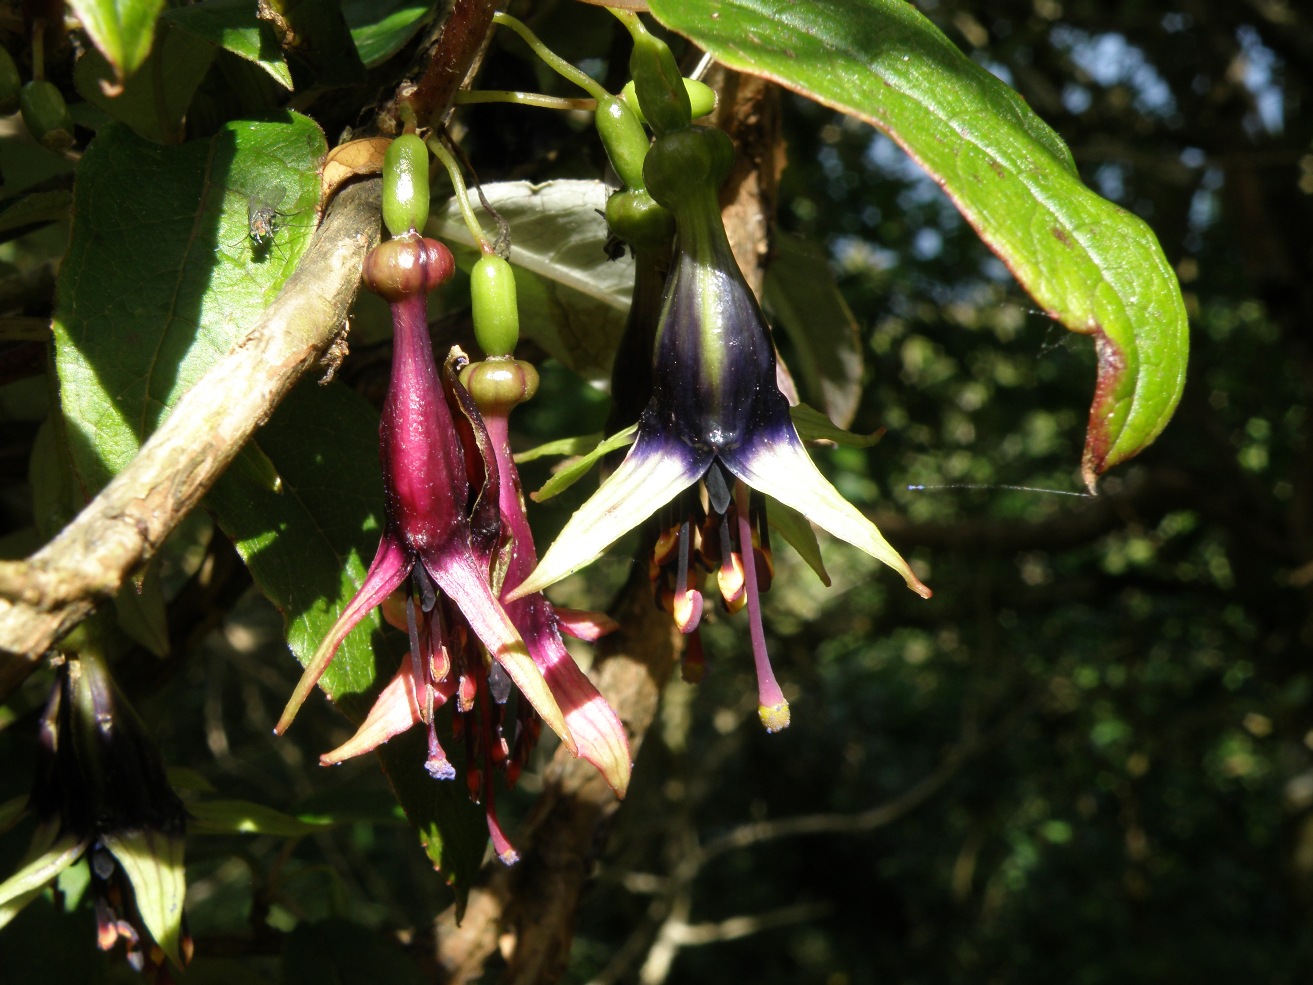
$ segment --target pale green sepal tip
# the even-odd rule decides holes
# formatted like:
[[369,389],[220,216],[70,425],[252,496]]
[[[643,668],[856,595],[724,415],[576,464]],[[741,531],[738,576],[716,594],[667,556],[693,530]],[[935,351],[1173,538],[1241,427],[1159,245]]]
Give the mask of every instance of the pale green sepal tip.
[[132,885],[137,906],[147,930],[175,966],[184,967],[180,950],[185,883],[183,858],[185,841],[181,834],[169,835],[163,832],[140,829],[102,835],[101,840],[124,871]]
[[513,600],[542,590],[594,561],[619,538],[645,520],[705,473],[708,462],[692,463],[683,456],[662,454],[662,449],[648,447],[643,455],[641,445],[631,450],[619,467],[573,515],[525,581],[506,597]]
[[832,535],[852,544],[901,574],[909,588],[926,598],[930,597],[930,589],[921,582],[898,552],[889,545],[876,526],[842,496],[818,470],[799,441],[795,440],[779,442],[746,457],[737,457],[725,463],[734,474],[749,485],[801,513]]
[[86,849],[89,839],[66,834],[24,865],[0,885],[0,929],[8,924],[44,887],[78,859]]

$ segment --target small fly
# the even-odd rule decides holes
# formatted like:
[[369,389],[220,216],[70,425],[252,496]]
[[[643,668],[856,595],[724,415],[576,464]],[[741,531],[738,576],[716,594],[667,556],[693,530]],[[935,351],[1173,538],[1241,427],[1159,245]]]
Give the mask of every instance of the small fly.
[[252,246],[252,252],[258,257],[264,256],[274,242],[280,219],[286,215],[277,209],[287,195],[286,188],[279,186],[265,192],[253,193],[248,200],[248,233]]

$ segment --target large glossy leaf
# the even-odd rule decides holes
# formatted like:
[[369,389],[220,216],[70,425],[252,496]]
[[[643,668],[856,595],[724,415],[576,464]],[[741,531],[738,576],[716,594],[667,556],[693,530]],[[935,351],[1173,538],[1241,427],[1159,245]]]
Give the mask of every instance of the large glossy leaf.
[[820,102],[866,120],[891,136],[939,182],[974,228],[1045,310],[1069,329],[1095,337],[1099,368],[1083,464],[1086,482],[1147,446],[1165,426],[1181,395],[1188,344],[1186,315],[1177,282],[1153,233],[1140,219],[1089,191],[1078,178],[1068,149],[1015,92],[970,60],[906,0],[711,0],[693,5],[682,0],[650,0],[658,21],[689,37],[731,68],[771,78]]
[[[608,229],[602,215],[609,189],[600,181],[560,180],[539,184],[508,182],[485,185],[482,190],[489,202],[509,223],[511,239],[510,262],[515,266],[522,334],[534,340],[575,372],[601,386],[609,377],[610,363],[623,328],[632,293],[634,263],[630,257],[609,260],[605,247]],[[453,200],[435,210],[428,227],[430,235],[472,248],[475,242]],[[485,211],[475,208],[489,235],[496,235],[496,225]],[[471,263],[477,257],[472,251],[457,257]]]

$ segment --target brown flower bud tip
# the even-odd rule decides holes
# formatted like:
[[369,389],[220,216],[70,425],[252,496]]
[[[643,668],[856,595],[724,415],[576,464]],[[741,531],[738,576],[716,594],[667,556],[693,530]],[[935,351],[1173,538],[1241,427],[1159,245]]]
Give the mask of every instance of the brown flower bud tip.
[[362,281],[368,289],[393,303],[425,295],[450,278],[455,268],[454,259],[449,249],[437,241],[426,237],[408,235],[389,240],[381,244],[366,256],[362,271]]

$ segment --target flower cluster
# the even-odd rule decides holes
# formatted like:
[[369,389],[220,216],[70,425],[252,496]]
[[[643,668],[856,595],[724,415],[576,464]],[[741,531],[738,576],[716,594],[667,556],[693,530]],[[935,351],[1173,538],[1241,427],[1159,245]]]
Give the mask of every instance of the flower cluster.
[[406,585],[402,609],[411,651],[350,741],[321,758],[330,764],[367,751],[419,722],[428,734],[427,770],[437,779],[452,779],[457,773],[438,737],[436,710],[451,705],[454,735],[465,743],[465,776],[472,796],[483,804],[495,850],[506,863],[517,858],[496,817],[492,775],[501,770],[512,784],[545,722],[570,750],[594,763],[620,795],[629,777],[628,747],[619,719],[561,647],[553,612],[543,601],[526,600],[508,610],[499,599],[500,585],[517,557],[533,557],[526,529],[503,514],[503,479],[492,440],[477,406],[457,377],[463,356],[456,349],[440,373],[433,356],[425,312],[425,295],[453,273],[451,252],[435,241],[412,234],[392,239],[370,254],[364,272],[366,285],[390,301],[394,326],[393,372],[380,423],[380,454],[386,494],[386,525],[379,548],[363,584],[310,661],[275,731],[285,730],[344,639],[368,612]]
[[[658,598],[686,634],[696,630],[703,610],[702,573],[714,571],[718,591],[728,610],[748,609],[759,688],[759,714],[765,727],[773,732],[789,725],[789,709],[766,654],[759,595],[772,578],[767,501],[775,500],[895,569],[912,589],[926,598],[931,593],[870,520],[844,499],[814,466],[791,419],[789,404],[776,383],[776,358],[764,317],[733,256],[721,221],[716,192],[733,157],[726,136],[718,130],[688,127],[659,137],[648,155],[645,172],[649,192],[676,217],[678,251],[665,291],[654,348],[651,397],[638,422],[636,441],[621,464],[575,514],[517,593],[537,592],[593,561],[626,532],[655,516],[658,528],[650,566]],[[701,650],[692,648],[695,667]]]

